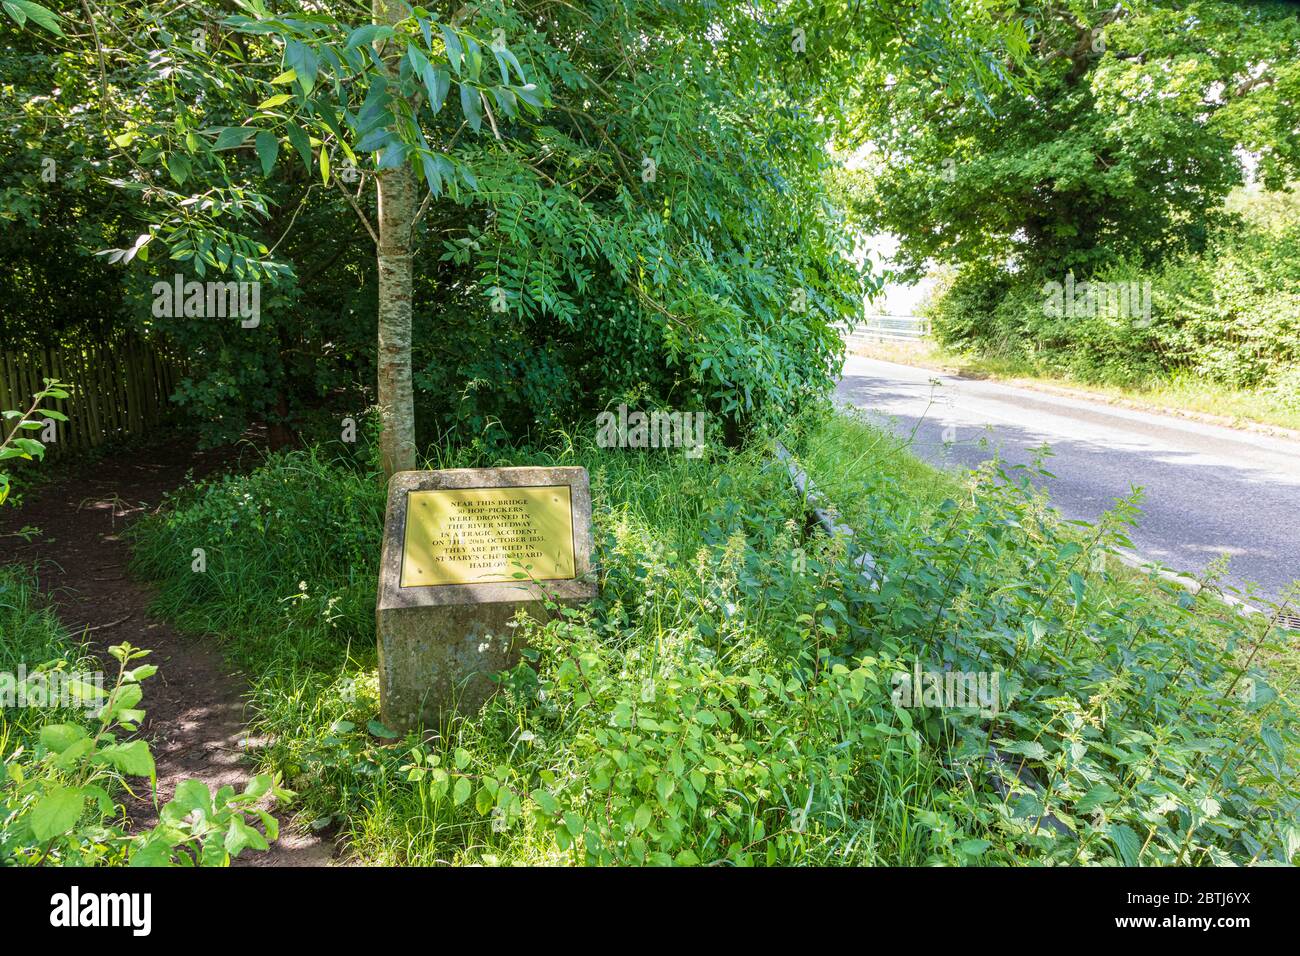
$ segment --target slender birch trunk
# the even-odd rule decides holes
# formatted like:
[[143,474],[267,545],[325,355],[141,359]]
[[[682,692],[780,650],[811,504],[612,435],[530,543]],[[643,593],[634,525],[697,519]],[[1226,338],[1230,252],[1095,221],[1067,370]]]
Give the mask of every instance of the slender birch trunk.
[[[416,184],[409,165],[403,165],[378,172],[378,381],[377,385],[381,422],[381,459],[386,475],[416,467],[416,455],[411,359],[413,276],[412,257],[413,222],[417,207]],[[393,24],[404,18],[406,11],[400,0],[372,0],[373,21],[379,24]],[[383,59],[389,76],[396,80],[398,64],[391,54]]]

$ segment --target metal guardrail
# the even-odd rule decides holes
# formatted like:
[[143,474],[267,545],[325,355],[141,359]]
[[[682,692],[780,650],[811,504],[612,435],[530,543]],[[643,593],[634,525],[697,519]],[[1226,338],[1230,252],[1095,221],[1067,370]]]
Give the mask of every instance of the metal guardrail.
[[929,321],[925,316],[909,315],[881,314],[866,317],[860,322],[840,327],[847,342],[916,341],[929,337],[931,330]]

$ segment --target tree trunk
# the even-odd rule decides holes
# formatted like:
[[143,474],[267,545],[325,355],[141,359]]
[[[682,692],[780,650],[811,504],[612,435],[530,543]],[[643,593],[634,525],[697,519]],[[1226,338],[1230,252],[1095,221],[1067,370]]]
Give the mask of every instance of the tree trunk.
[[[381,422],[381,459],[386,475],[416,468],[416,457],[411,362],[412,297],[413,292],[412,239],[417,194],[415,181],[409,165],[403,165],[378,172],[378,398]],[[372,0],[373,21],[379,24],[393,24],[404,18],[407,9],[399,0]],[[391,53],[384,58],[388,74],[396,83],[397,63]]]

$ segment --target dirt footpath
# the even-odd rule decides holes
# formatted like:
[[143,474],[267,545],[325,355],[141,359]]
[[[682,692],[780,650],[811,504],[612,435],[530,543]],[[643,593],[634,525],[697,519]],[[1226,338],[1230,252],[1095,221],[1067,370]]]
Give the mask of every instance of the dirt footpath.
[[[251,762],[246,751],[260,742],[248,738],[243,714],[247,681],[230,668],[213,643],[177,634],[167,623],[147,614],[155,591],[129,574],[130,550],[121,534],[130,522],[160,505],[166,492],[219,469],[236,466],[241,455],[233,449],[197,452],[190,445],[180,443],[149,450],[146,462],[133,455],[121,455],[75,469],[73,475],[29,494],[22,508],[0,508],[0,536],[33,525],[42,532],[29,543],[17,537],[0,538],[0,561],[37,565],[41,590],[52,598],[60,618],[74,635],[85,634],[92,652],[106,660],[106,674],[117,671],[105,648],[126,641],[152,652],[146,662],[159,666],[159,673],[143,683],[146,720],[141,731],[149,738],[157,765],[159,806],[170,799],[178,782],[198,778],[213,790],[228,783],[241,791],[251,776]],[[282,818],[281,838],[265,854],[247,850],[233,865],[274,866],[314,866],[331,864],[335,848],[315,835],[294,832]],[[156,822],[156,809],[147,792],[137,792],[138,800],[127,799],[127,812],[135,826],[146,827]],[[243,446],[246,460],[258,454],[249,446]]]

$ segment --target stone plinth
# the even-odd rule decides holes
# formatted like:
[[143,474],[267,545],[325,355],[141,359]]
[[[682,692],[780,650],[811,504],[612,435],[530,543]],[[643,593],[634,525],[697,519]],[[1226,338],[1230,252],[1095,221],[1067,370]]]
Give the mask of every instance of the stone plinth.
[[381,719],[389,728],[404,730],[420,724],[435,725],[445,715],[475,712],[494,689],[491,675],[516,664],[521,647],[514,628],[507,626],[518,610],[543,617],[545,594],[565,604],[595,597],[596,587],[591,570],[591,507],[587,473],[582,467],[468,469],[397,473],[390,479],[377,605]]

